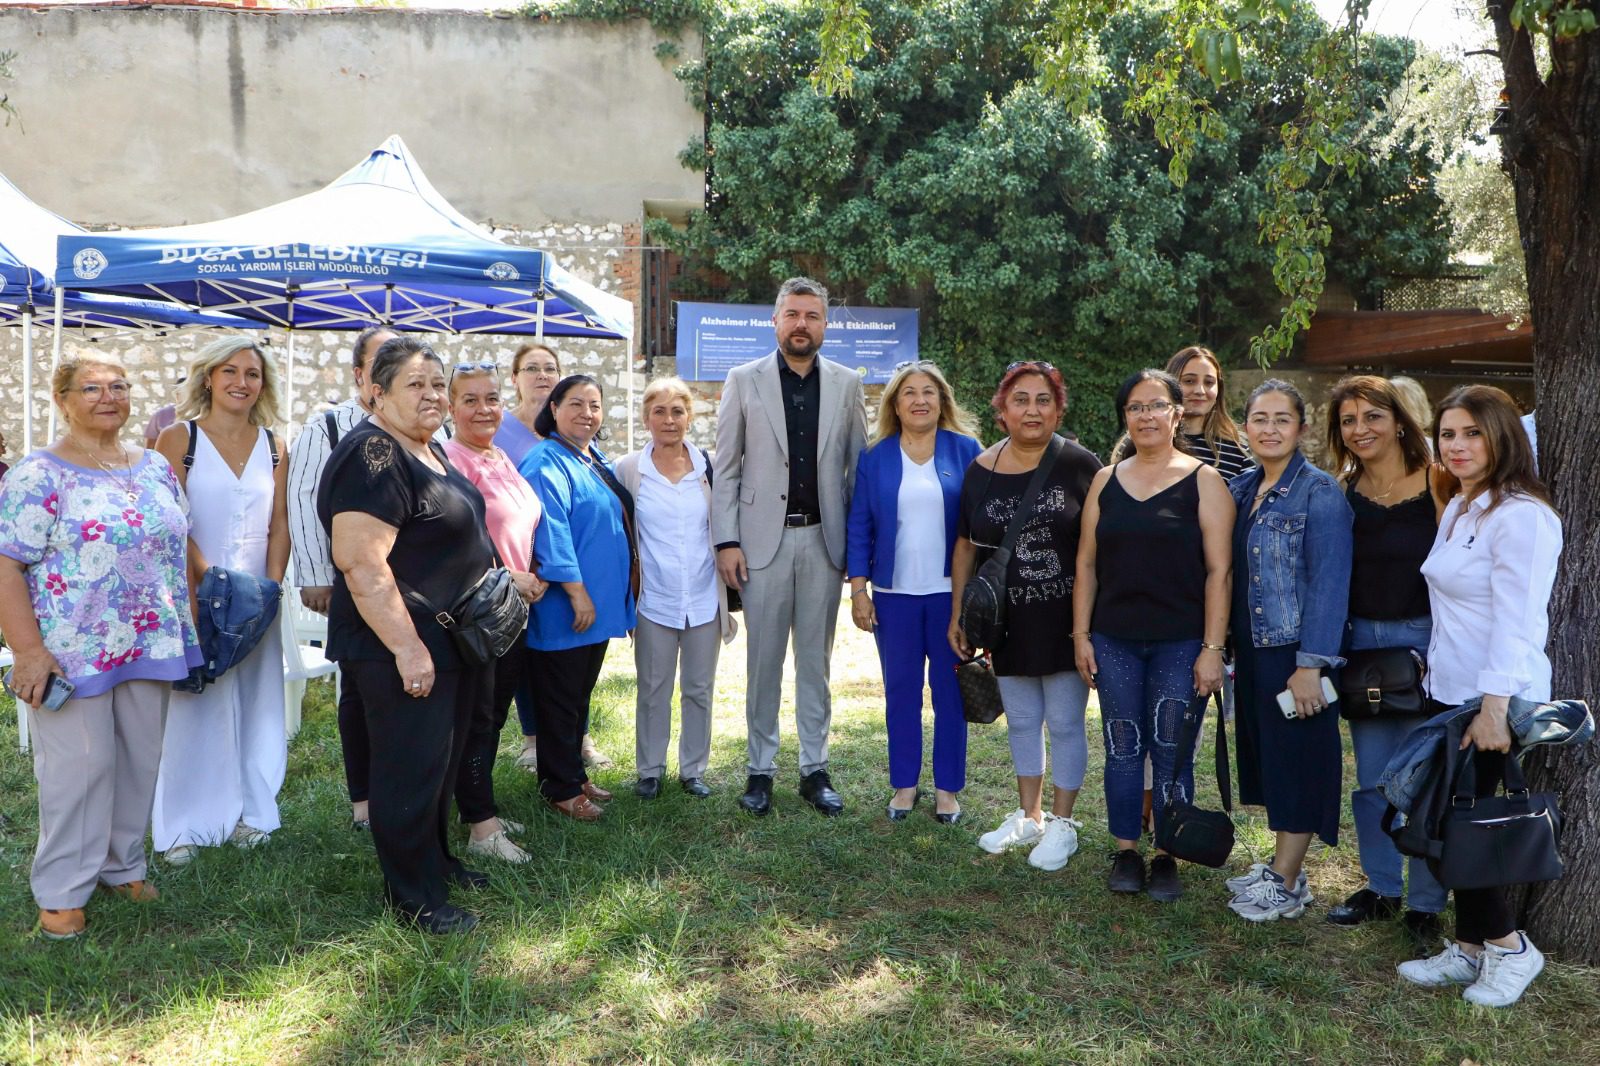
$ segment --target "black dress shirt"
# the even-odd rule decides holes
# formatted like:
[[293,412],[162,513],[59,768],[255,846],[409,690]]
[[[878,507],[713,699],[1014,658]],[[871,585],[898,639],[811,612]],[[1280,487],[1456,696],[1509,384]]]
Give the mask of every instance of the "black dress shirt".
[[821,518],[818,485],[818,462],[821,371],[814,358],[811,370],[803,376],[792,371],[780,350],[774,356],[778,364],[788,442],[789,466],[789,485],[786,504],[786,514],[802,514],[815,518]]

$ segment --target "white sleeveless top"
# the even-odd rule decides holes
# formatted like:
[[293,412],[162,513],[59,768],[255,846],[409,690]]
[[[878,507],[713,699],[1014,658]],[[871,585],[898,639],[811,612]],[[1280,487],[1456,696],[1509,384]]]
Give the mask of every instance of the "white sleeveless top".
[[202,429],[198,429],[193,465],[186,474],[186,491],[190,504],[191,536],[209,565],[247,572],[261,578],[266,576],[268,538],[274,499],[274,473],[265,429],[257,429],[257,438],[241,475],[236,476]]

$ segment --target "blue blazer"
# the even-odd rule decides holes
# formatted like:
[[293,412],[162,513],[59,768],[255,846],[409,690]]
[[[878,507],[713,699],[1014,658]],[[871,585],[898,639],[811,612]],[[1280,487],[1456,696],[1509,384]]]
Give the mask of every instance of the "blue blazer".
[[[867,577],[877,589],[893,589],[898,497],[903,469],[899,434],[877,442],[859,456],[847,527],[847,577]],[[948,577],[957,527],[959,499],[965,470],[982,450],[980,441],[941,428],[936,435],[933,461],[944,493],[945,533],[944,573]]]

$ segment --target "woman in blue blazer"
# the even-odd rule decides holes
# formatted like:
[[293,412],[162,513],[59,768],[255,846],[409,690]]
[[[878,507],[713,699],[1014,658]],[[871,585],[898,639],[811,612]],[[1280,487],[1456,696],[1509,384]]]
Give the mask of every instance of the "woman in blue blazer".
[[859,629],[874,633],[883,670],[891,786],[896,790],[886,810],[891,821],[903,820],[917,802],[922,764],[922,693],[925,676],[932,691],[935,722],[933,760],[937,820],[953,825],[961,814],[957,795],[965,785],[966,724],[954,670],[956,659],[945,636],[951,614],[950,564],[956,534],[958,504],[965,470],[981,449],[971,417],[957,405],[951,388],[935,364],[925,360],[900,365],[886,387],[879,412],[876,442],[859,457],[848,522],[847,563],[853,620]]

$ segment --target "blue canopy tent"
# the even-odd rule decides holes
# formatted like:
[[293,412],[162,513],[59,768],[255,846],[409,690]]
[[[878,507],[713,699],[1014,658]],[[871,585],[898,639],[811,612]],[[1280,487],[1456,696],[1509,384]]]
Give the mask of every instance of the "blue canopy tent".
[[506,244],[458,212],[432,187],[398,135],[390,137],[363,161],[321,190],[240,216],[205,224],[116,233],[62,236],[58,244],[57,283],[93,291],[169,301],[197,311],[220,311],[289,330],[291,376],[294,330],[355,330],[377,323],[412,332],[525,334],[628,339],[634,330],[632,305],[570,275],[544,250]]
[[23,327],[23,454],[33,447],[33,326],[37,323],[56,326],[56,354],[58,358],[60,327],[131,329],[161,329],[186,326],[259,329],[260,323],[221,313],[199,313],[167,302],[57,290],[54,280],[58,237],[71,234],[87,235],[87,231],[34,203],[0,174],[0,326]]

